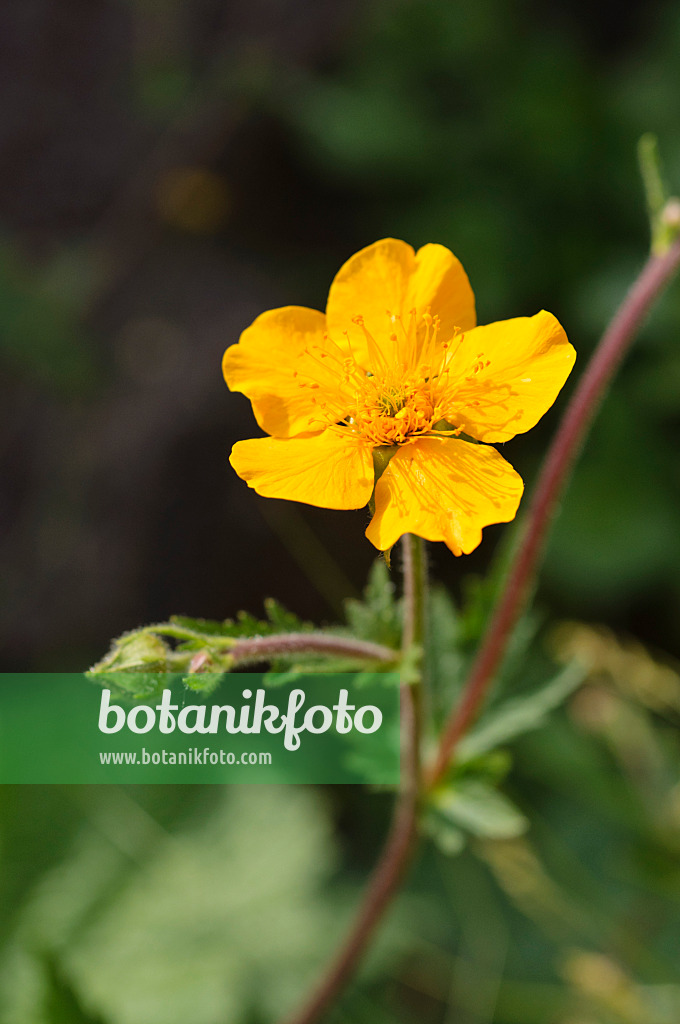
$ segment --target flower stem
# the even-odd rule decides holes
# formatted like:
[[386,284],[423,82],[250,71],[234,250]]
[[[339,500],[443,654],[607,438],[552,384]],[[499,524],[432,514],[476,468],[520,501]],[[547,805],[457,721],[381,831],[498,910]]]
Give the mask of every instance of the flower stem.
[[414,728],[418,738],[415,748],[416,763],[414,769],[416,776],[416,788],[420,788],[421,767],[420,754],[420,738],[422,734],[423,708],[423,684],[422,661],[426,630],[427,606],[427,560],[424,540],[412,534],[405,534],[402,538],[404,604],[402,642],[402,650],[404,657],[402,687],[410,687],[415,721]]
[[403,648],[405,653],[415,645],[421,646],[424,640],[425,626],[425,613],[427,578],[427,567],[424,542],[421,538],[411,534],[407,534],[402,537],[405,606],[404,613]]
[[[415,847],[420,788],[420,742],[419,697],[420,680],[411,678],[401,684],[401,700],[402,785],[395,807],[391,827],[380,857],[369,880],[350,932],[301,1010],[286,1020],[285,1024],[315,1024],[336,1000],[350,980],[385,910],[398,890]],[[425,627],[426,561],[422,539],[407,534],[403,539],[404,601],[403,649],[405,654],[422,643]]]
[[664,253],[652,254],[614,316],[590,360],[566,411],[540,472],[521,536],[508,572],[503,590],[491,618],[459,703],[453,710],[443,732],[433,764],[427,774],[428,786],[436,785],[447,771],[458,743],[476,716],[486,696],[515,625],[524,607],[544,546],[548,529],[558,500],[593,419],[604,397],[608,385],[653,304],[680,265],[680,238]]
[[[448,768],[457,743],[479,710],[522,608],[542,550],[550,520],[557,501],[607,387],[653,303],[680,265],[680,238],[665,253],[652,255],[615,315],[591,359],[569,405],[545,461],[529,509],[526,522],[499,601],[490,622],[459,705],[454,710],[443,733],[436,758],[427,779],[429,785],[436,785]],[[406,773],[389,836],[369,882],[351,932],[304,1008],[286,1024],[315,1024],[336,999],[350,979],[380,919],[400,885],[416,841],[419,794],[419,727],[414,688],[405,683],[402,687],[402,728]],[[405,587],[404,652],[423,642],[425,591],[425,561],[422,542],[409,536],[404,538],[404,579]]]

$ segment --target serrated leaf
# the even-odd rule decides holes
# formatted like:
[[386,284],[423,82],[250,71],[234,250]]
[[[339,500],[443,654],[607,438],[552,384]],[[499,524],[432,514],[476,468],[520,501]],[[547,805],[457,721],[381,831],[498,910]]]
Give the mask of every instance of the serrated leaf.
[[470,760],[490,751],[526,732],[540,727],[548,714],[562,703],[582,682],[586,674],[583,665],[575,663],[568,666],[540,689],[528,695],[511,699],[489,712],[460,742],[457,757],[459,762]]
[[270,622],[260,620],[248,612],[242,611],[237,614],[236,620],[225,620],[222,624],[222,635],[230,637],[239,637],[261,635],[268,633],[272,631]]
[[266,598],[264,604],[269,623],[275,632],[292,632],[305,631],[313,628],[311,624],[302,620],[294,613],[289,611],[274,598]]
[[390,578],[388,569],[383,559],[378,559],[373,564],[362,600],[350,599],[345,604],[345,612],[348,625],[353,635],[359,638],[373,641],[391,647],[398,647],[401,639],[401,602],[395,598],[395,586]]
[[[201,639],[211,642],[221,638],[233,638],[246,637],[267,634],[275,631],[270,620],[261,620],[247,612],[241,611],[237,615],[235,620],[227,619],[221,622],[176,615],[171,616],[169,624],[157,624],[152,628],[165,635],[185,638],[186,640]],[[176,626],[181,632],[172,629]]]
[[183,677],[183,682],[186,687],[192,691],[207,696],[211,694],[218,688],[225,676],[225,672],[197,672]]
[[181,615],[172,615],[169,622],[201,635],[220,636],[225,635],[225,623],[214,620],[209,620]]
[[293,613],[286,609],[274,599],[265,599],[265,610],[268,616],[266,620],[261,620],[249,613],[244,611],[239,612],[235,620],[226,620],[221,624],[219,636],[240,637],[267,635],[284,632],[304,632],[314,628],[312,624],[301,619]]
[[432,795],[430,802],[433,809],[455,826],[480,837],[495,839],[504,839],[515,838],[526,831],[529,823],[519,809],[504,795],[484,781],[476,779],[464,779],[437,789]]
[[147,671],[135,672],[126,672],[112,671],[96,672],[91,670],[87,673],[88,677],[104,688],[111,690],[112,697],[117,700],[130,701],[146,701],[159,698],[163,690],[171,685],[170,680],[177,677],[172,673]]

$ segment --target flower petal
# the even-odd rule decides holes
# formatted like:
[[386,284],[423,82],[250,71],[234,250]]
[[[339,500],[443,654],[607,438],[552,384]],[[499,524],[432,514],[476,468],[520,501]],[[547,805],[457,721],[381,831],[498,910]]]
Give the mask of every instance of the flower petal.
[[468,278],[459,260],[444,246],[432,243],[420,248],[415,255],[415,270],[409,282],[409,288],[406,300],[406,312],[414,307],[420,314],[430,307],[432,315],[440,318],[439,339],[446,340],[452,337],[456,328],[467,330],[474,328],[476,323],[475,300]]
[[[350,258],[339,271],[331,285],[327,307],[327,320],[329,332],[338,345],[346,347],[345,335],[358,362],[368,368],[375,367],[366,336],[368,332],[388,363],[399,354],[404,338],[403,330],[392,322],[389,314],[402,318],[402,323],[408,331],[410,310],[416,310],[419,340],[425,334],[425,326],[420,317],[430,308],[431,313],[440,317],[440,339],[452,338],[455,328],[470,329],[476,323],[474,297],[466,274],[457,258],[443,246],[431,243],[415,252],[407,243],[394,239],[384,239],[365,248]],[[363,328],[353,322],[358,316],[363,319]]]
[[532,317],[522,317],[478,327],[465,333],[460,343],[454,342],[447,370],[451,384],[452,409],[446,418],[472,437],[489,442],[505,441],[533,427],[554,402],[573,366],[576,354],[558,320],[550,313],[542,311]]
[[470,553],[482,540],[482,527],[495,523],[511,521],[514,517],[523,491],[522,478],[494,448],[451,438],[423,438],[398,449],[375,487],[375,514],[366,532],[368,539],[380,550],[389,549],[404,533],[412,533],[432,541],[444,541],[454,554]]
[[235,443],[229,460],[237,473],[261,496],[293,500],[328,509],[355,509],[366,505],[372,492],[374,476],[371,447],[350,433],[332,429],[315,435],[285,439],[277,438],[263,438],[246,440]]
[[[339,374],[336,361],[343,356],[326,336],[325,317],[321,312],[303,307],[290,306],[264,312],[242,333],[238,344],[227,349],[223,358],[223,375],[231,390],[242,392],[251,400],[256,419],[262,429],[275,436],[286,437],[316,429],[343,416],[325,417],[319,414],[321,402],[337,403]],[[325,360],[333,361],[334,356],[335,362],[334,370],[325,365]]]

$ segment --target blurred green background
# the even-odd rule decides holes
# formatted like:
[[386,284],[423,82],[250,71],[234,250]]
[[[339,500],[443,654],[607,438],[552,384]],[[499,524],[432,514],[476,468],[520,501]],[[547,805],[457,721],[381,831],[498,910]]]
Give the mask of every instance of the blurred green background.
[[[562,321],[579,354],[577,374],[646,254],[648,231],[634,149],[643,131],[658,133],[672,191],[680,191],[680,9],[677,4],[412,0],[4,0],[0,14],[0,654],[3,670],[79,670],[104,654],[111,636],[176,612],[223,618],[243,607],[257,613],[270,593],[309,620],[330,622],[360,589],[375,554],[363,536],[366,513],[336,513],[257,498],[227,466],[230,444],[255,432],[248,401],[225,390],[220,355],[260,311],[287,303],[323,308],[330,279],[349,254],[382,236],[441,242],[458,254],[470,275],[482,322],[550,309]],[[4,1024],[216,1024],[223,1021],[268,1022],[293,1005],[340,933],[385,829],[390,798],[351,789],[71,789],[43,787],[0,792],[0,1021]],[[524,836],[476,836],[458,858],[425,852],[360,981],[338,1008],[336,1022],[670,1024],[679,1018],[680,774],[678,677],[639,649],[588,633],[598,652],[598,674],[548,726],[516,743],[507,788],[531,824]],[[651,318],[602,410],[555,525],[537,602],[547,623],[570,619],[600,622],[666,656],[680,657],[680,287],[676,281]],[[433,571],[459,602],[486,568],[504,527],[492,527],[475,555],[456,561],[440,544],[432,553]],[[567,395],[533,432],[502,447],[504,454],[531,482]]]

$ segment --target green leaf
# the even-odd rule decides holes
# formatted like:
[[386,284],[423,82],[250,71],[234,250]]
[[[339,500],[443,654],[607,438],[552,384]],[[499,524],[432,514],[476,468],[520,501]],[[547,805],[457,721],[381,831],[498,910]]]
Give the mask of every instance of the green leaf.
[[86,1012],[79,998],[68,979],[58,967],[55,958],[49,956],[45,961],[45,971],[47,986],[47,994],[45,1002],[45,1015],[51,1024],[104,1024],[103,1018],[98,1015],[94,1016]]
[[540,727],[550,712],[561,704],[583,681],[586,671],[582,665],[575,663],[569,665],[540,689],[528,695],[511,699],[503,703],[483,717],[480,723],[469,732],[461,741],[458,748],[458,762],[470,760],[490,751],[526,732]]
[[313,628],[313,624],[303,621],[294,613],[289,611],[274,598],[267,598],[264,602],[265,609],[270,627],[273,632],[289,632],[306,631]]
[[505,582],[517,541],[519,526],[517,520],[505,530],[502,538],[496,549],[490,568],[484,577],[472,576],[463,579],[463,597],[459,619],[459,641],[461,648],[466,651],[474,651],[482,637],[492,611]]
[[225,672],[218,672],[206,671],[204,672],[197,672],[184,676],[182,680],[185,686],[192,691],[207,696],[211,695],[219,686],[224,678]]
[[424,814],[422,822],[422,830],[446,856],[455,856],[464,850],[466,842],[465,833],[452,822],[450,818],[440,813],[433,808],[429,808]]
[[166,671],[168,666],[170,651],[166,644],[156,635],[145,630],[126,633],[114,642],[109,653],[90,671],[95,672],[109,671],[114,672],[124,672],[129,670]]
[[[133,673],[127,680],[121,680],[117,689],[120,695],[139,697],[154,696],[166,684],[157,680],[154,676],[165,672],[186,673],[195,666],[193,656],[199,652],[206,652],[202,671],[197,671],[185,677],[186,685],[196,691],[209,693],[215,688],[222,672],[230,669],[232,663],[228,642],[238,638],[310,630],[314,626],[303,621],[271,598],[264,603],[268,618],[264,622],[245,612],[240,612],[236,620],[217,621],[178,615],[172,616],[169,622],[153,624],[128,633],[114,641],[108,654],[87,673],[91,678],[113,688],[107,677],[109,673]],[[145,679],[144,674],[154,677]]]
[[449,777],[457,780],[473,776],[497,788],[507,776],[512,766],[512,758],[510,752],[503,748],[498,748],[466,761],[456,759],[453,771]]
[[102,672],[91,670],[86,675],[92,680],[103,687],[111,690],[113,698],[124,701],[147,701],[160,697],[164,688],[170,687],[170,680],[177,677],[168,672],[153,672],[149,671],[131,672],[107,671]]
[[220,627],[219,636],[226,637],[238,637],[262,635],[273,631],[270,623],[258,619],[249,613],[244,611],[240,611],[235,620],[225,620]]
[[369,640],[391,647],[397,648],[401,640],[401,602],[395,598],[395,588],[384,560],[380,558],[374,562],[362,600],[350,599],[345,604],[346,619],[351,633],[358,638]]
[[528,821],[515,805],[506,797],[487,783],[479,779],[463,779],[436,790],[431,797],[431,806],[438,815],[456,827],[481,837],[493,839],[510,839],[523,834],[528,828]]
[[[262,620],[245,611],[240,611],[234,620],[227,619],[221,622],[179,615],[171,616],[169,625],[177,626],[201,638],[237,637],[267,635],[275,633],[306,631],[314,628],[312,624],[303,620],[283,607],[279,602],[272,598],[266,598],[264,604],[267,618]],[[173,635],[168,626],[162,624],[151,628],[168,635]]]
[[225,635],[225,623],[213,620],[209,620],[180,615],[172,615],[170,618],[170,623],[199,634],[214,636],[221,636]]
[[198,813],[169,833],[125,795],[101,786],[93,796],[94,820],[105,828],[83,828],[68,857],[45,875],[24,906],[10,943],[0,956],[0,1018],[20,1024],[96,1024],[86,1018],[49,1016],[44,1010],[44,959],[36,949],[58,958],[77,1005],[95,1006],[109,1024],[214,1024],[218,1021],[269,1021],[291,1012],[315,978],[315,966],[332,954],[338,927],[345,927],[347,898],[332,901],[325,896],[335,860],[334,838],[323,799],[310,787],[217,787],[211,814]]
[[422,674],[422,667],[423,651],[420,646],[414,644],[406,651],[401,659],[399,668],[400,674],[400,681],[402,685],[416,685],[421,682]]
[[671,218],[670,222],[665,216],[670,198],[665,184],[657,137],[651,133],[645,133],[638,141],[638,156],[650,223],[651,243],[652,252],[661,256],[670,248],[678,233],[678,225]]
[[428,604],[429,617],[428,621],[426,651],[426,675],[430,683],[433,694],[434,712],[438,719],[448,714],[454,696],[460,686],[465,659],[460,649],[460,622],[456,607],[449,593],[441,586],[432,587]]
[[219,635],[223,636],[236,637],[266,635],[283,632],[289,632],[308,631],[314,628],[312,623],[301,620],[293,613],[288,611],[274,599],[270,598],[264,601],[267,620],[260,620],[246,611],[239,612],[235,621],[227,620],[221,624]]

